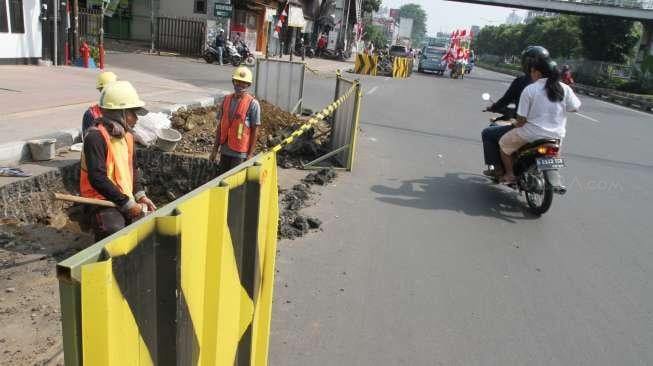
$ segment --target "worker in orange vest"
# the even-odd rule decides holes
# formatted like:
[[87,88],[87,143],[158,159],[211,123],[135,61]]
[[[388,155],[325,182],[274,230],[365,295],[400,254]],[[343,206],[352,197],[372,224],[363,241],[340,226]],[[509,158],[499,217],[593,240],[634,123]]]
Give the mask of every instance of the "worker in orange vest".
[[148,112],[143,108],[145,103],[141,100],[133,86],[128,81],[116,81],[103,88],[99,104],[102,116],[87,130],[80,162],[80,193],[82,197],[107,200],[116,204],[115,208],[97,206],[87,207],[97,241],[118,231],[141,216],[144,212],[156,210],[156,206],[145,194],[138,183],[134,146],[134,139],[131,130],[138,120],[138,116]]
[[[93,126],[95,120],[102,116],[100,106],[96,103],[89,107],[85,112],[83,116],[82,123],[82,137],[84,137],[89,127]],[[96,83],[96,89],[101,93],[104,88],[109,84],[113,82],[117,81],[117,77],[115,73],[111,72],[102,72],[97,76]]]
[[234,88],[234,93],[226,96],[222,104],[222,109],[217,118],[219,122],[216,133],[216,140],[210,157],[211,161],[219,161],[219,173],[221,174],[240,164],[254,155],[257,138],[257,130],[261,123],[260,103],[246,91],[251,86],[253,79],[251,70],[244,66],[236,69],[232,77],[232,81]]

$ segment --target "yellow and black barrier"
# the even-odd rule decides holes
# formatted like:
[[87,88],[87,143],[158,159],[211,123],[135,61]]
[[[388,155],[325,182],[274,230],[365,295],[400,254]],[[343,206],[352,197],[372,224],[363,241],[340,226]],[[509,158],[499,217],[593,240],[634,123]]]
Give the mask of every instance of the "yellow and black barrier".
[[58,264],[64,332],[65,365],[156,365],[167,364],[190,365],[267,365],[278,221],[278,199],[276,153],[270,152],[260,155],[108,238]]
[[276,153],[318,122],[335,113],[334,130],[346,132],[332,135],[333,145],[346,138],[345,145],[328,154],[337,157],[344,154],[345,168],[352,170],[362,93],[359,82],[346,80],[337,75],[336,100],[280,144],[269,151],[260,154],[109,237],[57,264],[61,305],[65,366],[159,365],[164,364],[192,365],[267,365],[268,357],[279,211]]
[[413,62],[414,62],[413,58],[395,57],[393,63],[393,67],[392,72],[393,78],[407,78],[411,76],[413,69]]
[[364,53],[357,53],[355,58],[354,73],[359,74],[376,76],[377,75],[379,55],[372,55]]

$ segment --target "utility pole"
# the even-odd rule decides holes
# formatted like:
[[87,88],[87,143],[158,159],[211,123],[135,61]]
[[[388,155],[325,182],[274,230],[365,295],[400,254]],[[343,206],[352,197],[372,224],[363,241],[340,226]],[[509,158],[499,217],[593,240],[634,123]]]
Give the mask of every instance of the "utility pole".
[[154,20],[155,20],[154,13],[154,0],[150,0],[151,13],[150,15],[151,41],[151,45],[150,52],[152,55],[155,51],[155,34],[154,36],[155,31]]
[[53,19],[53,27],[54,51],[54,55],[53,60],[54,66],[58,66],[58,24],[59,0],[54,0]]

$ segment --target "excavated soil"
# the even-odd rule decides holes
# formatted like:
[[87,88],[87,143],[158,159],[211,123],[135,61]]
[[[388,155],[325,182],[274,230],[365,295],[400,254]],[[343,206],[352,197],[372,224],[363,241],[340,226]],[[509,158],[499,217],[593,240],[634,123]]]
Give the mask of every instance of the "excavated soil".
[[[172,114],[171,123],[173,127],[182,133],[182,139],[178,145],[176,151],[184,154],[205,156],[211,152],[214,145],[217,125],[216,117],[219,107],[213,106],[188,109],[183,108]],[[257,141],[257,152],[265,151],[277,145],[305,123],[308,119],[288,113],[265,101],[260,101],[261,107],[261,125],[259,129]],[[308,131],[278,154],[278,165],[284,168],[298,168],[326,153],[330,129],[330,125],[326,122],[321,122]]]
[[285,239],[294,239],[304,236],[311,230],[319,229],[322,224],[320,219],[302,214],[301,210],[313,203],[312,197],[316,194],[310,187],[316,185],[325,185],[336,179],[336,174],[334,170],[325,168],[313,173],[308,174],[305,178],[302,179],[302,183],[294,185],[291,189],[283,189],[279,191],[279,203],[280,211],[278,237]]
[[[89,222],[80,205],[53,200],[51,192],[78,194],[79,164],[73,164],[60,169],[26,180],[0,187],[0,323],[2,327],[0,334],[0,365],[51,365],[63,364],[58,285],[55,270],[56,263],[93,244],[95,239],[89,232]],[[144,167],[139,178],[150,196],[159,207],[166,204],[217,176],[217,166],[202,159],[147,150],[137,150],[138,166]]]

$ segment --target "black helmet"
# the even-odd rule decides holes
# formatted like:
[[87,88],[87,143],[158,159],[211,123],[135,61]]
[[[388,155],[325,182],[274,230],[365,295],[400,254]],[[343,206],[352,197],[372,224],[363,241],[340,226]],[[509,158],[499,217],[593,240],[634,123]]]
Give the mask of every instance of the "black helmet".
[[527,74],[531,73],[530,72],[530,68],[539,60],[549,60],[550,56],[549,51],[545,48],[541,46],[527,46],[522,52],[521,57],[521,61],[522,71]]

